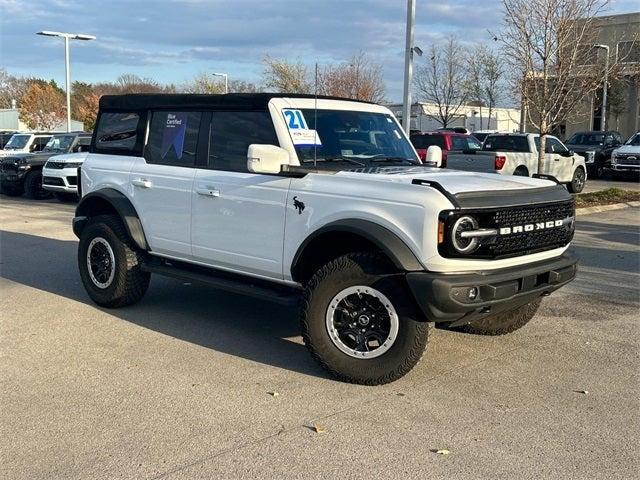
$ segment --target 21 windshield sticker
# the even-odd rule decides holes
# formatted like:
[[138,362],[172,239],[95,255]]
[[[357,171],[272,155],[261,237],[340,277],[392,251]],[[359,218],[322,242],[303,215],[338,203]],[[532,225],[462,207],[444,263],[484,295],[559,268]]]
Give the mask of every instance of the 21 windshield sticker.
[[321,146],[322,144],[320,137],[315,129],[309,129],[305,117],[301,110],[297,109],[284,109],[283,114],[285,121],[293,142],[295,146],[312,146],[316,145]]

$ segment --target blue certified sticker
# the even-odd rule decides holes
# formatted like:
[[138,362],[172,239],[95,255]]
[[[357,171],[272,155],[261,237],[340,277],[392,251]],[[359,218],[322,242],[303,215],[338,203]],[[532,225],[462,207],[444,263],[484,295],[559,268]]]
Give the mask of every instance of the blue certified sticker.
[[295,109],[284,109],[283,114],[289,130],[304,129],[308,129],[308,127],[303,114],[301,110]]

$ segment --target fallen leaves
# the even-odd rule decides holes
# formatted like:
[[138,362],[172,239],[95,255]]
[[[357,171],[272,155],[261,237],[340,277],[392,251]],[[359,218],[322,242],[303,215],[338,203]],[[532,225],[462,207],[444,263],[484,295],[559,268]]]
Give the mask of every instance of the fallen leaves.
[[447,449],[437,449],[433,451],[435,452],[434,453],[441,455],[449,455],[451,452]]
[[314,423],[311,427],[313,431],[320,434],[321,433],[326,433],[326,428],[318,424]]
[[279,393],[275,391],[269,391],[271,392],[266,392],[270,395],[274,397],[280,396],[279,395]]

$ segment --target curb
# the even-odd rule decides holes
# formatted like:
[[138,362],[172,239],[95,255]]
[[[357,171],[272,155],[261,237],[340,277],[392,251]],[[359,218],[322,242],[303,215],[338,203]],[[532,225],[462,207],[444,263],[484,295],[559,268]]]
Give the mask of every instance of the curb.
[[582,215],[596,213],[614,210],[618,210],[631,207],[640,207],[640,201],[630,201],[632,202],[618,203],[598,206],[586,207],[576,209],[576,215]]

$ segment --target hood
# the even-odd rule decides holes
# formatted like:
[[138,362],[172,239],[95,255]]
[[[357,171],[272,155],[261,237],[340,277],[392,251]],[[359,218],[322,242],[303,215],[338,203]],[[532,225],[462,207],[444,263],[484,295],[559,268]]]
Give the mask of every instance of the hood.
[[603,149],[603,145],[593,145],[571,144],[566,144],[567,148],[577,153],[581,153],[589,151],[599,152]]
[[386,182],[410,183],[414,180],[424,180],[436,182],[451,194],[469,192],[519,190],[546,187],[556,185],[552,181],[519,176],[503,175],[496,173],[487,173],[463,171],[443,168],[413,167],[382,167],[345,171],[340,171],[336,175],[342,177],[351,177],[356,179]]
[[616,155],[617,154],[640,154],[640,146],[636,145],[625,145],[615,150]]
[[26,152],[16,151],[12,151],[1,151],[4,153],[0,157],[0,162],[5,161],[10,161],[21,160],[27,158],[33,157],[34,154]]
[[89,152],[77,152],[79,153],[58,154],[50,157],[50,159],[60,163],[67,163],[84,162]]

